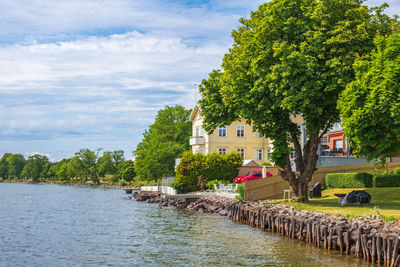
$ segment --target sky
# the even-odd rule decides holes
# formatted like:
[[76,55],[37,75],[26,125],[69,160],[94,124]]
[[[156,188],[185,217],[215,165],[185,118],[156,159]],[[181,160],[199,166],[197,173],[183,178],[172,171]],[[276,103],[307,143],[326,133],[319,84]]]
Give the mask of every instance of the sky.
[[[192,109],[198,99],[197,86],[214,69],[219,68],[223,56],[232,44],[231,31],[237,28],[239,17],[248,17],[251,10],[255,10],[264,1],[226,0],[75,0],[0,0],[0,153],[21,153],[27,157],[34,154],[45,154],[53,161],[70,157],[81,148],[97,149],[101,148],[105,151],[124,150],[126,158],[132,158],[132,152],[143,137],[143,133],[154,120],[157,111],[168,105],[181,105]],[[400,0],[389,0],[388,14],[400,14]],[[380,5],[384,1],[370,0],[366,4],[372,6]]]

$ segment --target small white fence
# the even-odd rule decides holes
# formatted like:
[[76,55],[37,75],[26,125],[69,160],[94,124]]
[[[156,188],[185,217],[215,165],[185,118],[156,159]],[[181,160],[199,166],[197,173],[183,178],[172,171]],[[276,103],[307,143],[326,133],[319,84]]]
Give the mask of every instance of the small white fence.
[[161,192],[163,194],[172,195],[176,195],[177,193],[175,189],[171,187],[167,186],[143,186],[139,189],[142,191],[148,191]]

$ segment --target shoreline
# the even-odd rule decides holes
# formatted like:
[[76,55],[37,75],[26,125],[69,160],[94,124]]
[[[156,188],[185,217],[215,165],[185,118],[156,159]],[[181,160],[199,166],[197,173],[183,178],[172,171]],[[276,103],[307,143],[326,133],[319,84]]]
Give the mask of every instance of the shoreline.
[[101,184],[97,185],[95,184],[75,183],[67,183],[47,182],[40,182],[36,183],[27,181],[20,181],[4,180],[0,180],[0,183],[7,183],[26,184],[38,185],[49,184],[65,186],[72,186],[91,187],[104,188],[121,189],[125,190],[126,189],[138,190],[141,188],[139,187],[124,186],[114,185],[107,185]]
[[202,213],[217,213],[228,218],[234,222],[248,225],[254,228],[259,228],[262,232],[266,231],[301,241],[305,244],[309,243],[315,247],[338,251],[344,255],[352,255],[356,258],[362,258],[365,262],[395,267],[400,265],[400,221],[386,222],[377,216],[360,217],[351,219],[339,214],[333,215],[303,210],[297,210],[292,207],[281,204],[266,204],[261,201],[246,202],[240,201],[235,203],[233,199],[217,196],[206,196],[195,200],[175,199],[166,199],[162,200],[156,195],[140,199],[140,193],[132,195],[131,199],[151,203],[158,203],[162,206],[174,206],[178,208],[195,211]]

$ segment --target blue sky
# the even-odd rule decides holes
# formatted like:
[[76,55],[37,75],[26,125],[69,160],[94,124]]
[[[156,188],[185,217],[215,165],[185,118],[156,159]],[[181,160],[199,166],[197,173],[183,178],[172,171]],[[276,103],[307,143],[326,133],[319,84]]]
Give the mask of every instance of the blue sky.
[[[46,154],[53,161],[72,156],[81,148],[112,150],[122,149],[130,158],[145,129],[153,122],[156,112],[165,106],[179,104],[191,109],[195,103],[195,87],[211,70],[219,67],[223,55],[232,44],[230,32],[238,26],[238,18],[248,16],[250,10],[254,10],[264,1],[226,0],[195,1],[121,0],[1,0],[0,8],[0,155],[6,152],[21,153],[27,156],[37,153]],[[400,14],[400,0],[389,0],[389,14]],[[370,0],[366,4],[379,5],[384,1]]]

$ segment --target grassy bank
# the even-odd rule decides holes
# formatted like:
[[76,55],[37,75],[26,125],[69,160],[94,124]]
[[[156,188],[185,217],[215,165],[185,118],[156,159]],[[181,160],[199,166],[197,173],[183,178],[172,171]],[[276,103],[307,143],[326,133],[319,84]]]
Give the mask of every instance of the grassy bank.
[[[357,217],[355,216],[377,215],[381,215],[383,219],[389,220],[400,219],[400,187],[395,187],[391,188],[343,188],[327,189],[322,192],[322,198],[311,199],[305,203],[286,203],[298,209],[331,214],[340,214],[346,216]],[[342,207],[337,201],[337,197],[333,194],[345,194],[354,190],[364,190],[371,195],[371,204],[367,205],[346,205]],[[286,202],[283,200],[269,201],[275,203],[281,203]]]

